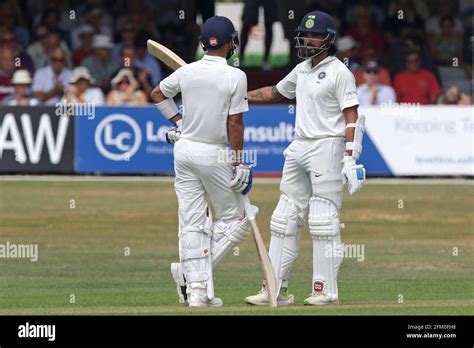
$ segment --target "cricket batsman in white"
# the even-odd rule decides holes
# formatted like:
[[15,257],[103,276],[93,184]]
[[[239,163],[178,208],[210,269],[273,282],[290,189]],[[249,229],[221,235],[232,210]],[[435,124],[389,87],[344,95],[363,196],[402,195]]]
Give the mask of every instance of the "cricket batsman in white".
[[[181,302],[187,302],[190,307],[222,306],[222,300],[214,296],[213,277],[213,267],[230,250],[250,233],[251,228],[244,212],[244,207],[241,197],[250,191],[252,184],[252,174],[250,166],[242,163],[244,125],[243,124],[243,113],[248,111],[247,90],[247,80],[244,72],[227,64],[227,60],[238,46],[238,35],[231,21],[227,17],[215,16],[208,19],[203,25],[200,39],[206,53],[201,60],[181,67],[159,84],[152,92],[152,97],[161,113],[177,126],[166,134],[167,141],[174,144],[175,187],[179,205],[179,247],[180,263],[172,263],[171,268]],[[183,112],[181,116],[173,99],[180,91],[182,95]],[[225,146],[230,143],[234,155],[231,161],[226,160],[229,156]],[[214,213],[214,222],[207,216],[208,202]],[[252,206],[256,214],[257,207]]]
[[[312,295],[303,302],[308,305],[325,305],[338,303],[337,275],[342,261],[343,247],[341,233],[340,211],[342,203],[342,191],[344,182],[348,182],[348,190],[351,195],[360,190],[365,178],[365,168],[356,163],[361,153],[364,128],[364,116],[358,117],[358,103],[354,76],[343,63],[335,57],[335,27],[331,16],[323,12],[315,11],[305,15],[297,29],[296,44],[299,57],[305,59],[275,86],[258,89],[248,93],[249,103],[270,103],[284,98],[296,100],[295,139],[284,152],[285,162],[280,187],[281,195],[270,221],[271,239],[269,253],[277,282],[278,296],[278,305],[288,305],[287,293],[288,279],[293,263],[299,253],[300,232],[305,222],[305,215],[309,208],[308,223],[313,245]],[[259,294],[245,298],[246,303],[257,305],[268,305],[268,296],[264,285]]]

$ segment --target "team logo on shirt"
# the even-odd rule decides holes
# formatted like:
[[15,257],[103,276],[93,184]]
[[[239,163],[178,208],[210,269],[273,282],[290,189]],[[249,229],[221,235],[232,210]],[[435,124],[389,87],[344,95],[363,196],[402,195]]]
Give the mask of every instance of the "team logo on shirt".
[[305,23],[305,27],[308,29],[309,29],[313,28],[315,24],[314,19],[309,18]]
[[209,40],[210,47],[211,46],[213,47],[218,45],[218,41],[216,37],[211,37]]
[[326,77],[326,73],[324,72],[322,72],[318,74],[318,78],[320,79],[324,79]]

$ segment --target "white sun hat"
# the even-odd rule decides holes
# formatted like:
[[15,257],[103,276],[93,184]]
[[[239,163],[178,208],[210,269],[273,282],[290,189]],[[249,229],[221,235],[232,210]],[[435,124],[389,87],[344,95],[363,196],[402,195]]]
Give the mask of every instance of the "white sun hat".
[[19,69],[14,72],[13,77],[11,81],[12,84],[31,84],[32,82],[32,80],[29,71],[24,69]]

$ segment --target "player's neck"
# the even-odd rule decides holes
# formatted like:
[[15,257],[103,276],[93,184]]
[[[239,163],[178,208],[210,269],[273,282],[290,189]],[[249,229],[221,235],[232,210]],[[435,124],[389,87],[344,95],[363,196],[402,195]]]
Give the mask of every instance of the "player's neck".
[[313,68],[318,65],[321,61],[328,57],[328,52],[325,52],[321,54],[312,58],[311,60],[311,64],[312,64],[311,68]]

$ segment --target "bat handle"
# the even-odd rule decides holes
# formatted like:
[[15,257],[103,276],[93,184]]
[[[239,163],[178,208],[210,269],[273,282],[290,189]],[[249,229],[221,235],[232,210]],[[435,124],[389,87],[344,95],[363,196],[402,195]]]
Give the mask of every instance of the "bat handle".
[[249,199],[248,194],[246,194],[242,196],[242,201],[243,199],[245,213],[249,220],[255,220],[255,215],[251,206],[250,200]]

